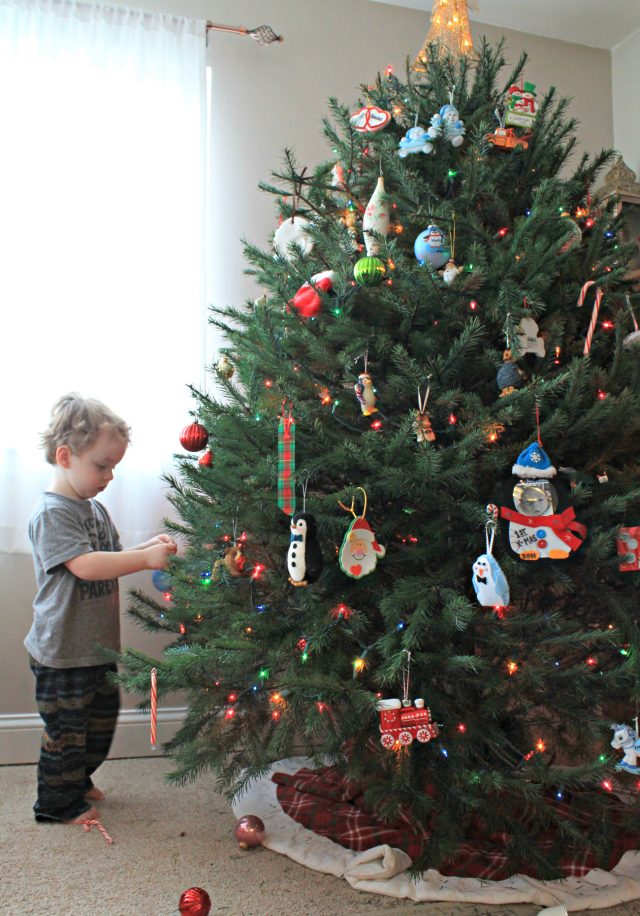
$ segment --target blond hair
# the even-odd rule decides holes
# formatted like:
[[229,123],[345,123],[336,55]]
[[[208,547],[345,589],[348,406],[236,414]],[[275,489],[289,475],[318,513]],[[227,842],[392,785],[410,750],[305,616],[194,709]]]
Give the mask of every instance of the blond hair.
[[67,445],[74,454],[78,455],[90,448],[105,427],[130,442],[130,426],[100,401],[90,398],[84,399],[78,394],[73,392],[58,399],[53,406],[49,426],[41,436],[41,445],[44,449],[47,462],[56,465],[56,451],[60,446]]

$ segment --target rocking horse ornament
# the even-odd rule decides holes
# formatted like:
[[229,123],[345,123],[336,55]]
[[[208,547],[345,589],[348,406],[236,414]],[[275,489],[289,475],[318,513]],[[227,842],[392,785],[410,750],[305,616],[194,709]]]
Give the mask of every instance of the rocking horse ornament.
[[624,751],[624,758],[614,766],[617,771],[624,771],[636,775],[640,775],[640,768],[638,765],[638,757],[640,754],[640,740],[638,737],[638,720],[636,716],[635,723],[636,727],[635,729],[625,724],[611,724],[614,733],[611,745],[614,749]]

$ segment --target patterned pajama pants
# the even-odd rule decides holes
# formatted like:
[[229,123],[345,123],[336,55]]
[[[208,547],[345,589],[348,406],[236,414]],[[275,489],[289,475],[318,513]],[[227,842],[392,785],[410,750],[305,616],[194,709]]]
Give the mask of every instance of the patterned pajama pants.
[[92,787],[91,775],[107,757],[115,729],[120,703],[119,688],[107,683],[107,673],[117,670],[115,665],[104,665],[78,668],[58,669],[41,666],[31,659],[30,664],[36,679],[36,700],[44,725],[38,769],[38,796],[34,808],[36,821],[57,821],[73,819],[91,807],[83,795]]

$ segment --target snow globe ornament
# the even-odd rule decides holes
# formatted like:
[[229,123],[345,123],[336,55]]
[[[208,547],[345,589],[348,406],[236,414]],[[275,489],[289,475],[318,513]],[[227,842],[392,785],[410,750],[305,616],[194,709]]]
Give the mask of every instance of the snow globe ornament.
[[519,456],[513,467],[513,473],[518,479],[500,508],[500,517],[504,524],[508,547],[514,556],[526,561],[565,560],[581,547],[587,532],[585,526],[577,521],[573,507],[569,506],[564,489],[552,481],[558,473],[538,440],[527,447]]
[[414,243],[414,255],[421,264],[427,262],[436,269],[445,265],[451,259],[451,251],[444,232],[437,225],[433,224],[427,227],[423,232],[419,234]]

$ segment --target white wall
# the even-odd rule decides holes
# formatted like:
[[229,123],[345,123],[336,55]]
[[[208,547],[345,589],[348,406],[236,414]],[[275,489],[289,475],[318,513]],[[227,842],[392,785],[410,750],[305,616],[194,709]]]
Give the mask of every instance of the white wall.
[[637,96],[637,91],[640,84],[640,30],[630,36],[612,51],[613,114],[614,144],[622,155],[625,162],[636,174],[640,179],[640,107]]
[[[310,167],[332,155],[321,133],[321,121],[332,95],[348,106],[357,102],[360,84],[369,82],[390,63],[401,77],[407,57],[414,58],[429,27],[428,13],[361,0],[204,0],[139,0],[140,7],[248,27],[269,24],[286,39],[280,45],[261,47],[250,38],[218,33],[211,34],[209,55],[213,84],[212,184],[211,193],[214,228],[208,257],[213,269],[211,303],[236,305],[260,292],[243,272],[242,236],[264,247],[276,224],[272,199],[256,189],[259,179],[269,180],[271,170],[278,167],[284,147],[294,148],[299,163]],[[579,45],[506,31],[506,52],[513,63],[525,48],[531,53],[525,76],[543,92],[551,85],[574,100],[570,111],[579,119],[579,150],[594,151],[613,144],[611,104],[611,61],[608,52],[586,49]],[[0,556],[0,618],[4,622],[0,650],[0,762],[8,761],[18,726],[23,739],[19,759],[35,759],[38,733],[33,683],[22,641],[30,625],[34,585],[30,559],[25,556]],[[126,621],[123,635],[125,644],[155,655],[161,650],[162,640]],[[491,41],[498,41],[503,30],[473,25],[474,39],[485,33]],[[118,754],[139,753],[146,741],[130,744],[120,740]],[[201,380],[196,347],[193,379],[175,378],[176,386]],[[132,580],[147,588],[148,575],[123,580],[123,599]],[[128,711],[137,704],[136,696],[123,698]],[[137,0],[130,0],[121,6],[137,6]]]

